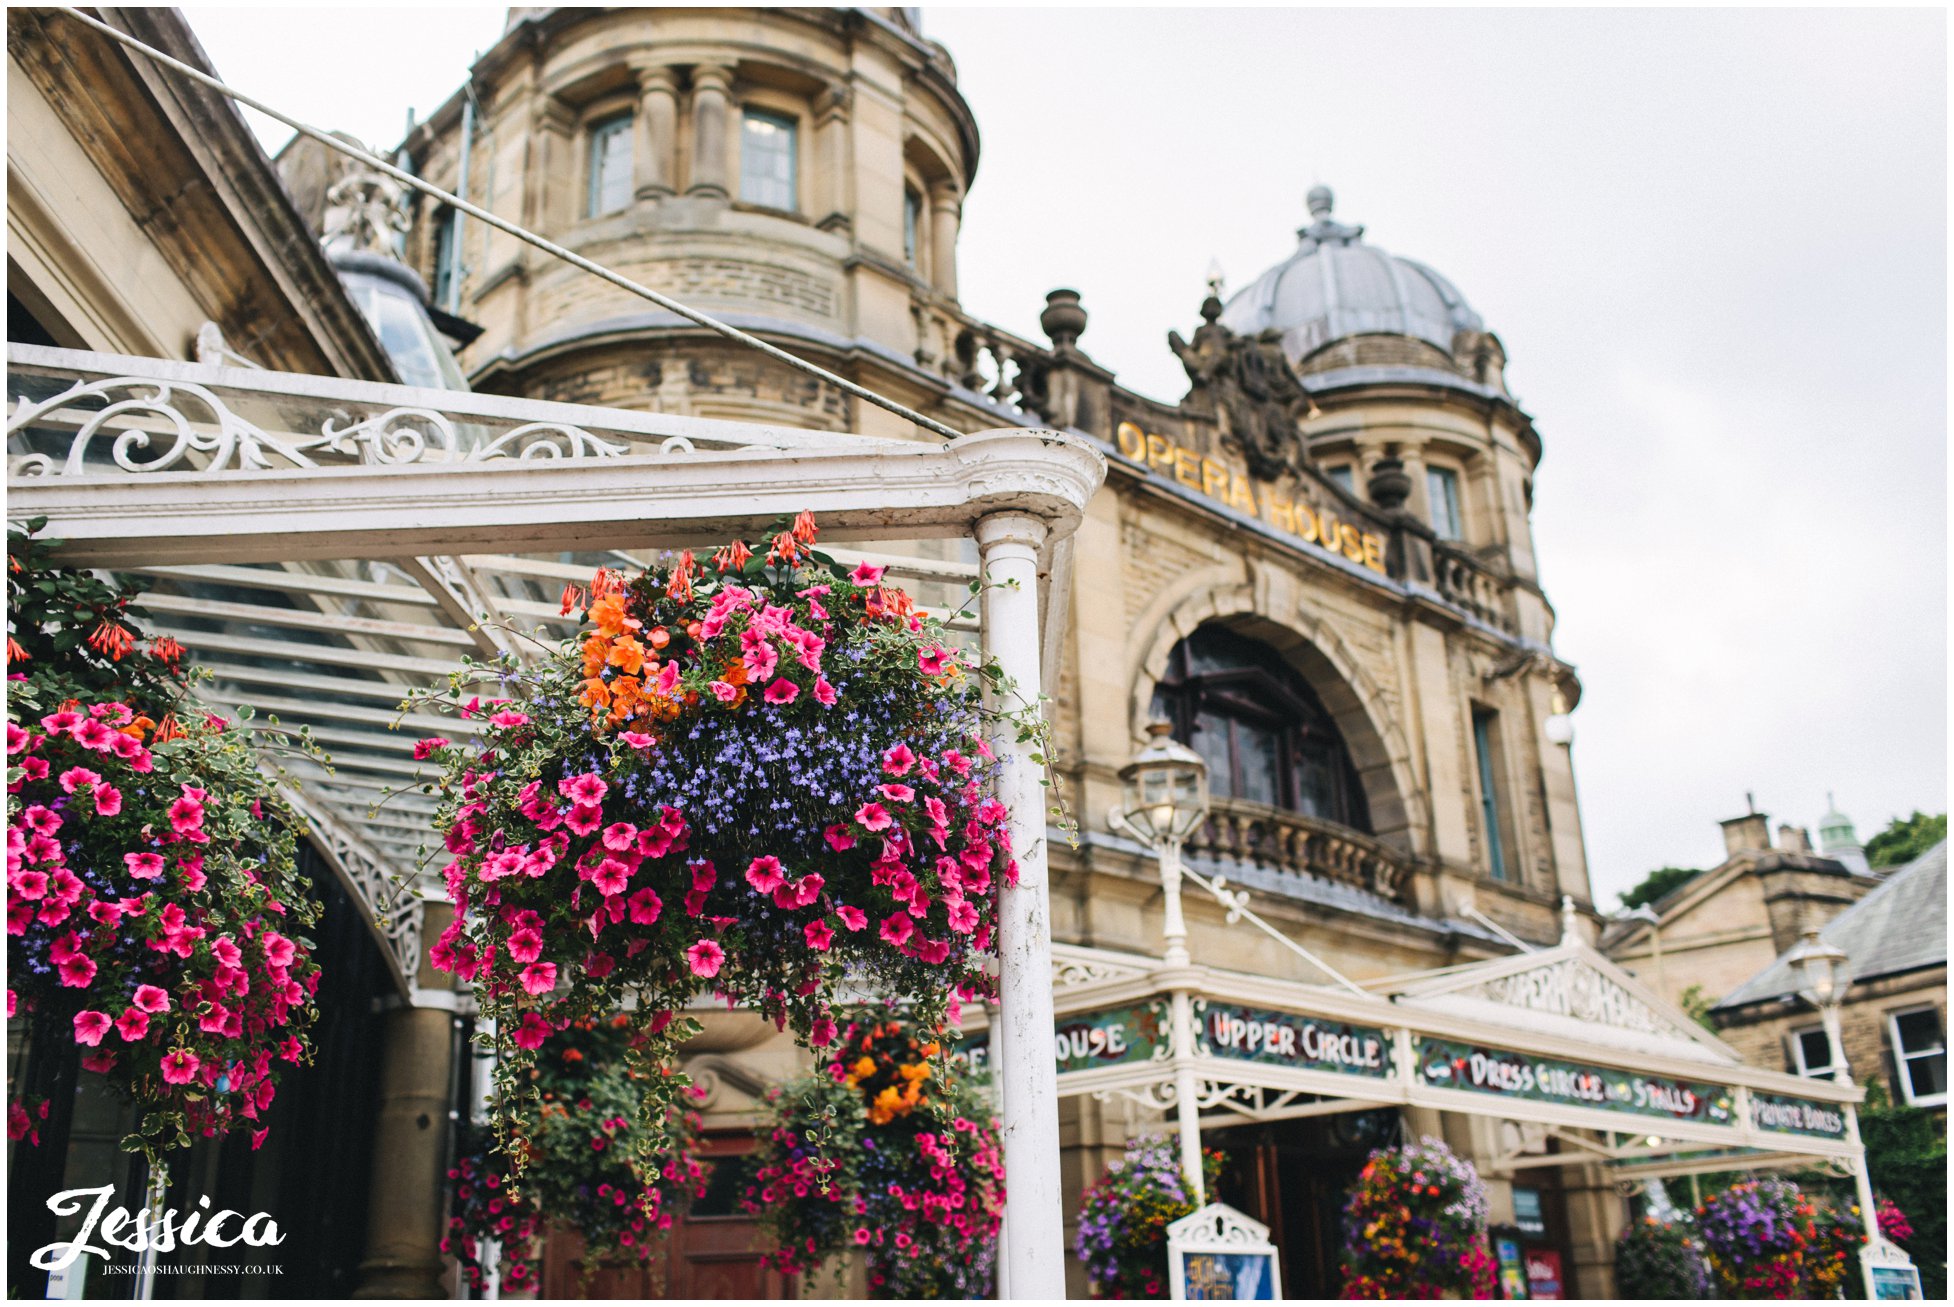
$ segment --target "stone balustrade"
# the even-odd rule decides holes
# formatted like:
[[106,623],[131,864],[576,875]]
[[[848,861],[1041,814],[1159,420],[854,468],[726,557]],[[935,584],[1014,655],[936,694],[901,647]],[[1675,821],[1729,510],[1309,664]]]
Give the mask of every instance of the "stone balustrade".
[[1433,546],[1434,577],[1436,588],[1443,598],[1499,630],[1511,633],[1516,629],[1507,600],[1507,586],[1471,554],[1455,546],[1439,543]]
[[1343,826],[1294,812],[1240,800],[1216,799],[1206,823],[1186,844],[1188,854],[1255,864],[1274,871],[1315,876],[1350,884],[1394,900],[1399,897],[1409,870],[1408,860],[1399,852],[1369,836]]

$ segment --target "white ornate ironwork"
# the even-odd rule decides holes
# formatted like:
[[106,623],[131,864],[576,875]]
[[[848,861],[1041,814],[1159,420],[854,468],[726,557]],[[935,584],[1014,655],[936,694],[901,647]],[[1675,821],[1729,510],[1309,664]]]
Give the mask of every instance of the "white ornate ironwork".
[[[79,381],[55,397],[37,401],[16,395],[6,429],[9,437],[41,423],[76,424],[63,462],[43,452],[18,455],[9,462],[11,476],[78,476],[107,470],[104,464],[88,460],[97,436],[108,437],[112,467],[128,473],[191,471],[212,476],[229,471],[271,470],[278,462],[296,468],[318,468],[320,456],[335,455],[364,465],[397,466],[429,461],[470,463],[512,457],[520,460],[617,457],[631,448],[566,423],[530,422],[485,440],[465,435],[447,414],[428,408],[393,406],[359,417],[341,410],[326,417],[317,436],[277,435],[238,415],[211,389],[195,383],[122,376]],[[661,453],[693,453],[691,441],[674,435],[660,444]],[[91,399],[103,401],[100,408],[76,408]]]
[[1106,1103],[1116,1097],[1124,1099],[1152,1112],[1163,1112],[1175,1105],[1176,1099],[1174,1079],[1169,1078],[1134,1086],[1118,1086],[1092,1091],[1092,1096],[1097,1102]]

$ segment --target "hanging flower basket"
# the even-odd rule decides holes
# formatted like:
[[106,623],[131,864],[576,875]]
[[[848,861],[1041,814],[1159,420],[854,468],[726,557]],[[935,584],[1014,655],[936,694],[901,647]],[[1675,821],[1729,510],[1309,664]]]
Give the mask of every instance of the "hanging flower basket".
[[[1095,1296],[1124,1299],[1168,1298],[1167,1226],[1197,1209],[1183,1172],[1177,1143],[1150,1134],[1129,1141],[1124,1154],[1083,1195],[1075,1246]],[[1212,1194],[1224,1158],[1218,1150],[1204,1150],[1205,1183]]]
[[[944,629],[866,564],[846,573],[810,550],[815,528],[805,514],[761,557],[734,543],[702,567],[690,555],[632,577],[600,569],[587,590],[567,589],[564,611],[583,611],[586,629],[536,666],[504,666],[508,697],[458,707],[483,727],[469,748],[429,739],[420,752],[444,760],[439,827],[451,858],[444,873],[458,916],[429,952],[433,964],[471,981],[510,1044],[510,1075],[521,1075],[527,1055],[571,1021],[631,1009],[641,1024],[640,1065],[668,1065],[678,1041],[697,1027],[676,1014],[701,994],[752,1006],[818,1048],[835,1039],[834,998],[844,983],[911,1000],[924,1024],[942,1020],[960,998],[985,993],[999,886],[1016,878],[1004,806],[990,796],[996,772],[981,681],[995,672],[970,665]],[[677,1090],[653,1084],[647,1111]]]
[[[532,1289],[546,1224],[577,1230],[584,1242],[583,1267],[587,1275],[602,1259],[651,1262],[662,1234],[704,1192],[709,1170],[698,1158],[700,1119],[680,1106],[666,1109],[649,1141],[635,1123],[644,1090],[628,1058],[631,1021],[617,1015],[602,1022],[579,1022],[545,1042],[530,1073],[534,1097],[511,1112],[511,1145],[505,1150],[490,1129],[478,1130],[450,1175],[452,1198],[448,1232],[441,1249],[456,1257],[470,1286],[484,1288],[490,1242],[499,1247],[505,1287]],[[639,1159],[648,1156],[660,1159],[646,1167]]]
[[1695,1213],[1721,1297],[1775,1299],[1834,1296],[1852,1269],[1852,1255],[1866,1238],[1856,1207],[1833,1209],[1789,1181],[1771,1177],[1741,1182],[1708,1197]]
[[1344,1211],[1343,1299],[1390,1299],[1460,1297],[1491,1299],[1496,1271],[1487,1238],[1488,1200],[1485,1187],[1473,1167],[1436,1138],[1426,1136],[1417,1143],[1372,1152]]
[[[181,701],[180,647],[166,637],[146,642],[123,615],[130,594],[46,565],[46,543],[15,536],[11,541],[8,733],[8,1017],[30,1020],[33,1039],[77,1045],[82,1070],[104,1077],[137,1105],[136,1127],[124,1144],[160,1167],[163,1152],[249,1124],[255,1149],[267,1133],[256,1124],[273,1099],[281,1068],[307,1060],[319,973],[304,935],[320,911],[295,867],[296,823],[259,767],[259,754],[248,734]],[[10,1137],[36,1143],[47,1103],[16,1101],[10,1107]]]
[[1708,1298],[1710,1294],[1710,1272],[1699,1241],[1691,1224],[1685,1221],[1661,1221],[1650,1215],[1630,1224],[1617,1239],[1615,1269],[1618,1296],[1627,1299],[1679,1300]]
[[990,1298],[1004,1193],[1001,1156],[986,1091],[946,1057],[937,1041],[918,1036],[916,1023],[883,1015],[864,1017],[849,1026],[831,1060],[771,1095],[741,1205],[775,1240],[767,1262],[785,1274],[810,1274],[824,1262],[858,1250],[866,1258],[868,1291],[873,1298]]

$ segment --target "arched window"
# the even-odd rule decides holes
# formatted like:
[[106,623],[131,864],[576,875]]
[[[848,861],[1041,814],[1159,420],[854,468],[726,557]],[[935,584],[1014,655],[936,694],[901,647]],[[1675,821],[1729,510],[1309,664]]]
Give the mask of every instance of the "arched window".
[[1209,764],[1211,789],[1215,798],[1234,798],[1290,810],[1369,833],[1369,809],[1349,753],[1331,715],[1301,676],[1269,647],[1221,628],[1204,627],[1176,645],[1155,695],[1153,714],[1173,724],[1175,737],[1198,752]]

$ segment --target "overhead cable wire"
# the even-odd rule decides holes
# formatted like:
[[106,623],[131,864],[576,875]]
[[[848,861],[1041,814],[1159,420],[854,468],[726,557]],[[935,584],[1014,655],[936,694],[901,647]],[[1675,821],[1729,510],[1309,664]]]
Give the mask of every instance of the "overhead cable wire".
[[212,76],[68,5],[55,9],[153,61],[261,113],[332,150],[352,158],[397,181],[434,198],[490,226],[726,338],[756,350],[795,369],[818,378],[939,436],[954,439],[966,434],[628,278],[524,228],[425,181],[379,157],[287,115]]

